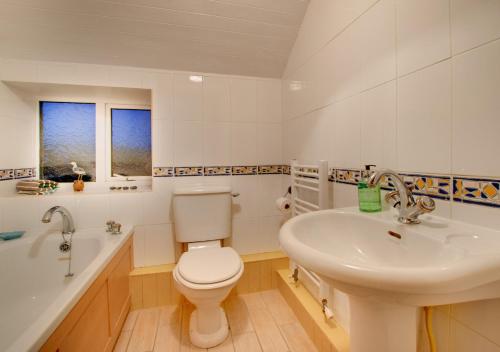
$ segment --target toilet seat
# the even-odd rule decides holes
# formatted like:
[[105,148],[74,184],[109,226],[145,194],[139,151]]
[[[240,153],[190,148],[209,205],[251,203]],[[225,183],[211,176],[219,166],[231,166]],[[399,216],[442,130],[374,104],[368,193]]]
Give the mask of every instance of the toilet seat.
[[176,271],[183,280],[193,285],[208,285],[212,286],[230,280],[239,274],[242,268],[242,262],[240,256],[230,247],[208,247],[189,251],[182,254],[176,267]]

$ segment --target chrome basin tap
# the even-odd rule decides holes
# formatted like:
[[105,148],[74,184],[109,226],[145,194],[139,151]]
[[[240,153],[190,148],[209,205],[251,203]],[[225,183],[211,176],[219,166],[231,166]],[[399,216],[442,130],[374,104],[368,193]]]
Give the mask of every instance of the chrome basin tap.
[[433,199],[427,196],[423,196],[414,198],[411,188],[406,185],[401,177],[394,171],[388,169],[384,169],[376,172],[371,175],[368,181],[368,186],[373,187],[377,185],[381,180],[383,176],[389,177],[394,183],[396,191],[388,193],[384,199],[389,202],[392,201],[393,206],[399,209],[398,221],[405,224],[416,224],[420,223],[419,216],[425,213],[432,212],[435,208],[435,203]]
[[54,206],[45,212],[42,218],[42,223],[50,223],[53,215],[56,212],[61,214],[63,221],[63,226],[62,235],[71,234],[75,233],[75,228],[73,219],[69,211],[65,207],[59,206]]

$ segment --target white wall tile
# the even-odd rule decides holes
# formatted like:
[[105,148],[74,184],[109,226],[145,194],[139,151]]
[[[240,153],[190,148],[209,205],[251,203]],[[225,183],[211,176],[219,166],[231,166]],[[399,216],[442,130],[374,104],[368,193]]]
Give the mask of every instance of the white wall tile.
[[398,75],[403,75],[447,58],[451,55],[450,42],[450,0],[403,0],[397,2],[397,36],[398,40],[397,44],[398,56]]
[[500,37],[500,21],[498,20],[500,15],[500,2],[493,0],[451,0],[452,48],[454,54],[459,53]]
[[231,129],[231,155],[232,165],[257,165],[257,127],[256,123],[233,123]]
[[270,216],[266,217],[261,217],[260,220],[259,233],[259,237],[260,243],[259,252],[267,252],[276,251],[280,249],[279,238],[279,231],[283,222],[281,216]]
[[500,176],[500,157],[498,153],[500,146],[500,140],[499,136],[500,122],[498,116],[500,109],[500,70],[498,69],[500,60],[500,42],[495,42],[458,56],[453,59],[453,153],[453,173],[488,176]]
[[145,253],[144,262],[145,266],[160,265],[175,262],[175,241],[171,224],[158,224],[156,225],[148,225],[144,226],[144,247]]
[[231,165],[231,123],[223,122],[205,122],[203,132],[203,142],[204,164],[208,166],[225,165]]
[[243,217],[239,218],[233,218],[233,228],[231,241],[231,245],[238,253],[243,254],[257,253],[261,251],[262,245],[262,237],[260,231],[260,224],[258,218],[246,218]]
[[280,123],[282,119],[281,92],[281,80],[257,80],[257,121],[262,122]]
[[175,119],[178,121],[203,121],[203,82],[192,81],[189,74],[174,74],[174,90],[173,111]]
[[286,77],[309,58],[321,49],[326,43],[337,35],[360,15],[376,2],[376,0],[322,0],[310,2],[304,18],[297,38],[294,46],[290,54],[285,72]]
[[230,81],[227,77],[211,76],[205,76],[203,84],[203,89],[204,117],[205,121],[222,121],[226,122],[231,121]]
[[144,225],[171,223],[171,201],[172,197],[171,188],[172,182],[171,178],[165,178],[166,183],[170,186],[166,192],[165,186],[161,187],[165,190],[160,192],[158,188],[158,183],[163,181],[154,182],[154,192],[145,192],[142,198],[143,204],[142,204],[144,215]]
[[251,175],[239,175],[231,177],[232,192],[239,193],[238,197],[233,198],[233,218],[245,217],[247,218],[254,217],[258,217],[260,214],[260,204],[259,183],[259,178]]
[[358,205],[357,187],[354,185],[350,185],[338,183],[334,184],[333,200],[334,208],[338,208],[356,206]]
[[134,265],[134,267],[142,267],[146,266],[145,238],[146,234],[146,226],[142,225],[143,226],[135,226],[133,238]]
[[377,85],[388,81],[396,77],[396,33],[395,0],[382,0],[376,4],[363,16],[359,19],[359,23],[354,23],[353,28],[359,36],[359,42],[357,44],[362,50],[361,54],[362,64],[362,71],[360,79],[362,90],[368,89]]
[[500,346],[500,336],[498,333],[500,318],[500,299],[492,299],[488,300],[484,300],[475,302],[470,302],[452,305],[451,312],[451,316],[488,339]]
[[496,345],[485,338],[484,339],[481,335],[457,321],[452,319],[451,321],[450,338],[450,343],[449,350],[455,352],[468,352],[472,351],[491,352],[500,352],[500,346]]
[[[2,138],[0,138],[0,168],[20,168],[31,167],[34,165],[35,153],[35,147],[34,143],[35,137],[35,128],[33,120],[29,121],[20,117],[0,117],[1,128],[2,132]],[[15,153],[12,153],[12,151],[15,146]]]
[[259,204],[260,216],[279,216],[280,213],[276,206],[275,202],[278,198],[283,196],[284,190],[282,184],[282,175],[259,175],[259,201],[258,199]]
[[398,106],[398,166],[400,170],[407,171],[431,172],[438,173],[449,173],[451,168],[450,152],[451,96],[451,64],[448,60],[399,79]]
[[334,150],[336,151],[335,160],[335,166],[347,168],[359,168],[361,164],[361,152],[360,148],[361,138],[360,117],[361,113],[360,104],[360,95],[343,100],[337,103],[335,107],[335,119],[334,142]]
[[282,164],[282,129],[281,124],[257,124],[257,160],[259,164]]
[[119,221],[111,218],[109,195],[95,195],[77,194],[75,197],[75,208],[76,206],[75,220],[77,228],[85,228],[104,227],[107,221],[112,220]]
[[492,228],[496,230],[500,227],[500,218],[498,215],[498,209],[484,206],[474,205],[457,202],[452,202],[452,218],[456,220],[474,224],[481,226]]
[[379,168],[388,168],[397,169],[397,155],[396,148],[397,142],[396,138],[397,134],[396,99],[396,81],[390,82],[362,93],[360,98],[361,110],[361,164],[375,164]]
[[141,225],[144,223],[142,193],[135,193],[133,194],[115,194],[109,197],[110,215],[111,219],[124,225]]
[[203,162],[203,152],[202,148],[203,144],[203,122],[180,121],[176,121],[174,128],[174,162],[176,166],[201,166]]
[[151,82],[152,90],[151,94],[152,96],[152,115],[154,119],[167,119],[174,120],[173,109],[173,78],[172,74],[166,73],[156,73],[153,78],[153,82]]
[[239,122],[255,122],[257,118],[257,93],[256,80],[252,79],[245,79],[233,78],[231,81],[231,113],[232,121]]
[[40,219],[34,214],[39,214],[39,210],[38,203],[31,197],[14,197],[6,200],[5,207],[3,213],[3,228],[5,231],[26,230],[40,228],[41,217]]
[[174,161],[174,120],[153,119],[152,122],[153,137],[152,144],[152,152],[153,166],[172,166]]

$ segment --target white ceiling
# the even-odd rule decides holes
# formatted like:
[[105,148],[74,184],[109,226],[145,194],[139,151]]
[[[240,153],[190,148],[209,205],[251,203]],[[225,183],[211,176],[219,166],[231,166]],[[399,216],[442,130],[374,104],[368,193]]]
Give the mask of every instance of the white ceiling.
[[281,77],[284,68],[295,39],[309,0],[0,0],[0,57],[120,65],[270,77]]

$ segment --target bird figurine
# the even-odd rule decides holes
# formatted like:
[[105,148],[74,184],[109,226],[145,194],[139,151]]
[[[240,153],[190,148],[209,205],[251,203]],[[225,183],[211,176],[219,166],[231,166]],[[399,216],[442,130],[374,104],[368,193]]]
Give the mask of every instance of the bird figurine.
[[85,176],[86,174],[86,173],[84,169],[80,167],[78,167],[76,162],[73,161],[69,163],[72,165],[72,170],[77,176],[78,174],[78,181],[81,181],[84,174]]

